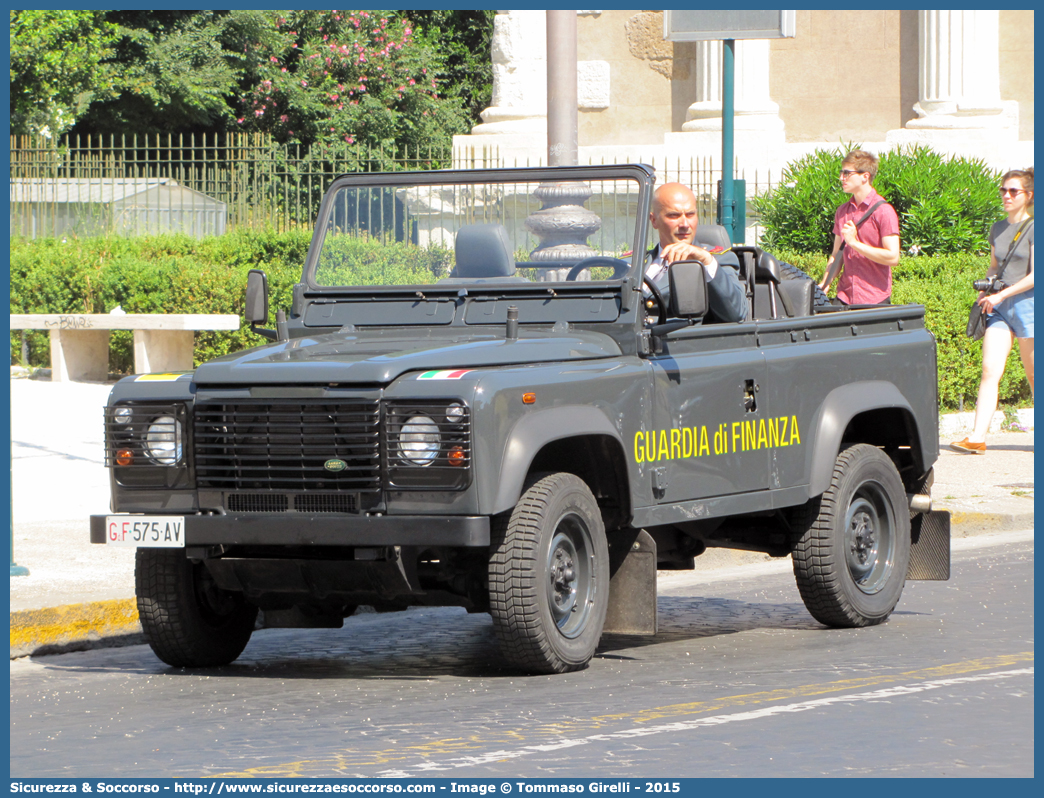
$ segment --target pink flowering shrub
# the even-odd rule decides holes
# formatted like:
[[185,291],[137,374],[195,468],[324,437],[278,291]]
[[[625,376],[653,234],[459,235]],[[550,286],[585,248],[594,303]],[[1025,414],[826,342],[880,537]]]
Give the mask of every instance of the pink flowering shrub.
[[451,134],[465,131],[464,113],[456,96],[440,97],[438,80],[439,62],[431,47],[417,37],[407,17],[388,11],[330,11],[306,10],[276,16],[274,28],[262,41],[246,43],[243,54],[249,76],[235,125],[240,130],[270,132],[279,142],[365,144],[425,145],[445,142]]

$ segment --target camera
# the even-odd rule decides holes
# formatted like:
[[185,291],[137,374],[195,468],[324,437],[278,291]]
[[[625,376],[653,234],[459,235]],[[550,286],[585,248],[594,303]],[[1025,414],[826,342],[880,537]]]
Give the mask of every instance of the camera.
[[976,291],[980,291],[989,294],[998,293],[1009,286],[997,277],[992,278],[986,278],[973,281],[973,287]]

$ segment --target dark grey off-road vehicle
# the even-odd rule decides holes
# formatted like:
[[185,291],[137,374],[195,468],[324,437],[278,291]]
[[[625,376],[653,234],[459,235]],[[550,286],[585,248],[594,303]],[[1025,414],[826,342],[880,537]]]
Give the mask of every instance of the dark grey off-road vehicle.
[[[240,656],[262,613],[266,627],[339,627],[359,604],[391,611],[413,605],[455,605],[490,614],[505,659],[526,672],[562,672],[586,667],[605,632],[656,633],[656,570],[687,568],[710,546],[791,556],[799,589],[812,616],[831,627],[865,626],[886,621],[909,578],[949,578],[949,516],[930,511],[929,489],[938,448],[935,344],[920,306],[826,307],[810,278],[755,247],[735,247],[751,310],[742,323],[703,323],[707,308],[705,274],[694,262],[671,267],[669,292],[643,286],[653,172],[643,166],[352,175],[335,180],[324,200],[299,285],[269,331],[266,277],[255,270],[247,281],[246,317],[271,343],[206,363],[187,374],[129,376],[113,387],[105,418],[112,515],[92,517],[92,542],[136,547],[140,623],[157,656],[174,666],[220,666]],[[701,240],[721,232],[704,225]]]

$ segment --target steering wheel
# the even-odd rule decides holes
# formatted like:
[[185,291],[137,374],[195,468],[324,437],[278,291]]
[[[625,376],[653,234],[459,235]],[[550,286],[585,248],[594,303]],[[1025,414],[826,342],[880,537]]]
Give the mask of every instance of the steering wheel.
[[[643,284],[648,287],[653,298],[657,306],[658,312],[658,324],[665,324],[667,319],[667,306],[659,289],[647,275],[643,275]],[[645,300],[643,296],[643,305]]]
[[565,277],[565,281],[575,281],[581,272],[585,269],[596,267],[612,267],[614,270],[610,279],[620,279],[625,276],[630,268],[630,263],[614,257],[608,256],[592,256],[583,259],[574,265]]

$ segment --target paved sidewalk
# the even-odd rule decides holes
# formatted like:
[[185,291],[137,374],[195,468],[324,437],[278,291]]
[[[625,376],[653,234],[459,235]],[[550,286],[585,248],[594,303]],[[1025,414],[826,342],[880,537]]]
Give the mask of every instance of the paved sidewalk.
[[[88,515],[107,512],[109,497],[108,471],[104,468],[102,410],[112,386],[107,384],[11,379],[14,562],[29,569],[29,575],[10,578],[11,657],[63,648],[136,642],[141,640],[134,600],[133,550],[89,544]],[[944,436],[932,494],[936,509],[952,510],[954,537],[1033,528],[1033,432],[991,434],[986,456],[961,455],[947,450]],[[770,560],[766,555],[714,549],[696,560],[698,572]]]

